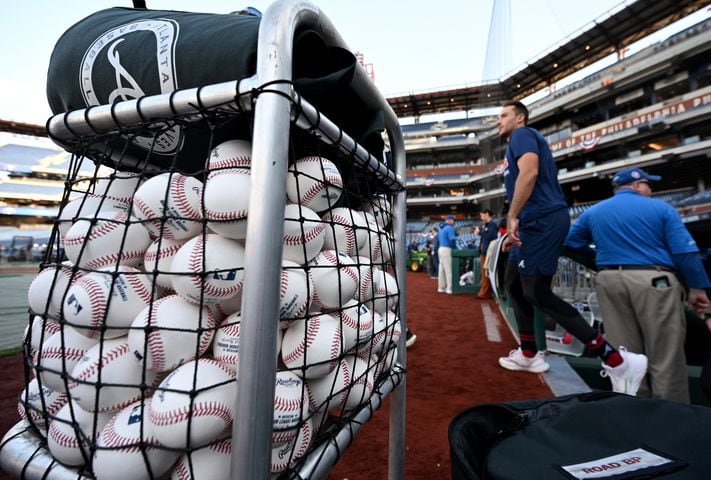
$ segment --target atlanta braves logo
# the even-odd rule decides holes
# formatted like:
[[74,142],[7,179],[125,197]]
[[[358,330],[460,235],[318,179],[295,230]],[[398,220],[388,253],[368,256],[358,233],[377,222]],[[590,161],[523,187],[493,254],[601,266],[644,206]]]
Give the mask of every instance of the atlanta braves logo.
[[[84,101],[87,106],[107,104],[140,98],[146,95],[146,91],[152,93],[170,93],[178,88],[175,63],[175,48],[179,31],[178,23],[169,19],[144,19],[134,21],[111,29],[100,35],[88,48],[82,59],[79,72],[79,81]],[[132,142],[143,148],[162,154],[169,154],[177,152],[182,142],[180,127],[176,126],[156,137],[135,137]],[[156,69],[151,73],[151,66]]]

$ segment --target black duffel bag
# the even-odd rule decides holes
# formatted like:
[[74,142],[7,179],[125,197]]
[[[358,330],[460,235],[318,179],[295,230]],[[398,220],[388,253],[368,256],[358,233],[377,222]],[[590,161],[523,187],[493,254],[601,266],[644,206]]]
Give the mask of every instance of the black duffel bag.
[[519,480],[591,479],[604,480],[639,479],[711,479],[711,457],[708,446],[711,442],[711,408],[661,400],[640,398],[609,392],[592,392],[553,398],[480,405],[465,410],[453,419],[449,427],[452,480]]

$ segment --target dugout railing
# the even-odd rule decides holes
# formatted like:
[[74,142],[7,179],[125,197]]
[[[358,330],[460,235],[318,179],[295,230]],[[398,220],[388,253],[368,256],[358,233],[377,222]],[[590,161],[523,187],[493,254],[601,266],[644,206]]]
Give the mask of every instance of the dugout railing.
[[[325,150],[350,159],[354,170],[368,179],[363,195],[379,194],[390,199],[392,261],[382,265],[394,271],[399,296],[388,293],[385,300],[394,300],[402,334],[396,345],[396,361],[377,380],[373,394],[364,403],[335,419],[302,459],[284,473],[284,478],[324,478],[353,440],[357,432],[390,394],[389,479],[404,479],[406,371],[405,333],[407,326],[404,264],[406,209],[404,184],[405,150],[397,117],[359,64],[351,85],[360,102],[382,112],[390,150],[382,159],[376,157],[296,90],[292,81],[294,36],[305,27],[319,33],[327,45],[347,49],[347,45],[321,10],[307,1],[280,0],[271,5],[260,20],[255,75],[248,77],[72,111],[53,116],[46,125],[52,139],[73,153],[65,204],[76,186],[71,182],[83,159],[95,156],[114,161],[114,166],[149,170],[151,163],[106,140],[111,137],[133,139],[149,131],[164,131],[198,122],[214,123],[247,113],[253,121],[250,206],[247,224],[241,316],[239,379],[232,436],[231,479],[269,478],[272,436],[272,419],[277,350],[275,339],[279,304],[281,257],[285,212],[285,186],[291,150],[289,134],[298,129]],[[20,422],[4,437],[0,452],[0,463],[5,471],[23,478],[80,478],[88,472],[63,466],[55,461],[27,422]],[[55,227],[55,241],[44,264],[59,268],[60,248]],[[38,412],[45,422],[50,422],[46,412]]]

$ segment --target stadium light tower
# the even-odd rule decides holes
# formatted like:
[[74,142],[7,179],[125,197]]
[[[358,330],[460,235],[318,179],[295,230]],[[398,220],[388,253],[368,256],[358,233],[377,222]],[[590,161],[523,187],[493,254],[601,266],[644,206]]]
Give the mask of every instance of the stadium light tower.
[[512,69],[511,63],[512,54],[511,41],[511,0],[493,0],[493,6],[487,43],[482,80],[484,81],[497,80]]

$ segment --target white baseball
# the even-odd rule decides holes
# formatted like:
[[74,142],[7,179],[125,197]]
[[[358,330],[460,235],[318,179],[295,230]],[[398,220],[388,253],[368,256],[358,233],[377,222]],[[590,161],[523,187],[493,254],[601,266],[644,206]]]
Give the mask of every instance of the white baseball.
[[40,314],[48,314],[53,317],[58,318],[63,298],[71,279],[77,280],[81,275],[80,272],[76,272],[72,278],[72,266],[67,262],[60,265],[49,266],[38,273],[29,286],[27,295],[29,308],[33,313]]
[[375,295],[372,301],[374,310],[381,314],[396,307],[399,299],[399,288],[395,277],[389,273],[379,269],[375,269],[373,276],[373,280],[375,287]]
[[337,360],[343,351],[341,333],[340,320],[330,314],[322,314],[303,320],[298,320],[285,330],[282,342],[281,354],[284,364],[295,373],[305,378],[315,378],[326,375],[336,366]]
[[69,260],[78,266],[90,269],[97,269],[118,264],[137,266],[142,262],[146,251],[151,242],[148,230],[134,218],[130,218],[126,212],[101,212],[97,215],[102,218],[92,225],[93,221],[82,219],[76,221],[69,230],[64,240],[65,252]]
[[114,415],[101,432],[97,441],[92,464],[93,471],[97,480],[117,480],[161,478],[163,474],[167,473],[176,460],[179,453],[162,448],[151,433],[149,423],[146,419],[148,399],[143,404],[140,400],[125,407]]
[[128,213],[130,206],[130,202],[98,195],[86,194],[69,202],[62,208],[57,220],[61,240],[64,240],[70,228],[77,220],[82,219],[88,220],[97,219],[105,219],[111,217],[110,213],[121,212]]
[[352,258],[344,253],[331,250],[324,250],[315,257],[308,265],[310,275],[314,285],[314,293],[313,300],[314,306],[323,309],[338,309],[354,297],[359,288],[359,277],[358,268]]
[[202,216],[200,202],[202,196],[203,184],[198,179],[174,172],[160,174],[147,180],[138,188],[133,197],[133,214],[140,220],[145,221],[144,225],[153,237],[161,237],[181,240],[193,237],[202,231]]
[[385,195],[376,195],[371,202],[365,202],[364,210],[372,215],[378,224],[382,229],[386,228],[390,223],[392,219],[391,203]]
[[308,415],[308,411],[309,401],[305,385],[302,379],[294,373],[289,371],[277,371],[275,378],[275,388],[272,441],[276,443],[279,442],[287,442],[293,440],[296,436],[298,432],[298,426]]
[[325,235],[324,248],[332,250],[342,251],[346,253],[350,256],[355,256],[358,252],[365,244],[368,238],[368,224],[365,218],[360,212],[344,207],[338,207],[324,213],[321,219],[326,223],[325,230]]
[[71,379],[68,383],[70,397],[78,403],[84,410],[103,412],[117,411],[136,401],[146,394],[146,389],[155,381],[155,374],[149,371],[144,371],[136,361],[125,337],[105,340],[89,349],[72,370]]
[[354,409],[363,404],[369,401],[374,389],[375,377],[376,358],[365,359],[361,358],[356,355],[347,355],[345,359],[351,371],[351,382],[343,405],[346,410]]
[[343,348],[346,352],[357,344],[363,342],[372,337],[373,333],[373,315],[366,305],[355,300],[352,300],[344,305],[342,309],[338,311],[338,315],[341,321],[341,326],[343,334]]
[[362,302],[367,302],[373,298],[375,294],[374,290],[373,277],[374,268],[369,257],[358,256],[354,258],[358,269],[358,274],[359,286],[357,294],[355,298],[360,300]]
[[[311,277],[303,267],[294,262],[286,260],[282,260],[282,265],[280,287],[280,303],[279,307],[280,319],[285,320],[294,319],[302,317],[307,313],[313,300],[314,288]],[[288,327],[288,322],[282,322],[282,328]]]
[[396,344],[391,344],[388,349],[381,355],[375,370],[375,379],[377,380],[381,375],[385,374],[389,374],[395,366],[397,362],[398,358],[398,350]]
[[230,478],[232,444],[231,439],[225,439],[210,444],[202,448],[191,451],[181,456],[175,466],[171,476],[171,480],[222,480]]
[[238,313],[241,311],[242,291],[241,289],[235,296],[222,300],[218,303],[212,304],[207,305],[212,308],[216,319],[221,320],[230,315],[234,313]]
[[153,396],[149,405],[148,416],[155,438],[163,445],[175,448],[196,448],[207,444],[215,440],[231,426],[237,387],[234,371],[213,359],[198,359],[187,363],[177,368],[164,379]]
[[381,257],[383,262],[389,262],[395,255],[395,245],[394,240],[392,236],[389,232],[383,231],[379,231],[379,244]]
[[208,160],[208,168],[211,174],[225,169],[242,168],[250,169],[251,165],[251,153],[252,147],[251,142],[244,140],[234,139],[223,142],[219,144],[211,150]]
[[272,466],[272,473],[281,472],[294,465],[298,459],[306,453],[312,442],[314,437],[314,432],[311,418],[307,418],[299,427],[299,431],[295,438],[288,442],[272,444],[272,454],[271,458]]
[[162,298],[147,306],[135,316],[128,335],[128,345],[135,358],[142,362],[146,369],[157,372],[165,372],[171,370],[184,363],[204,354],[213,338],[216,322],[210,309],[187,301],[175,294]]
[[298,160],[290,167],[287,176],[286,192],[290,202],[300,204],[318,212],[334,207],[340,198],[343,190],[343,183],[342,178],[335,164],[326,158],[315,156],[308,156]]
[[244,239],[246,235],[249,206],[250,186],[251,177],[249,169],[227,169],[211,173],[205,182],[203,203],[205,217],[211,230],[226,237],[236,239]]
[[366,231],[367,237],[366,241],[362,244],[358,251],[358,255],[369,259],[373,262],[382,262],[382,237],[378,230],[379,228],[375,223],[369,223],[369,229]]
[[325,231],[324,224],[316,213],[312,210],[306,207],[293,204],[289,204],[285,206],[285,218],[283,232],[283,259],[295,262],[300,265],[306,264],[320,252],[323,246],[325,237]]
[[148,273],[152,274],[151,277],[155,279],[155,283],[160,286],[166,288],[172,288],[173,275],[169,273],[173,258],[180,248],[188,240],[177,240],[159,237],[152,242],[146,251],[144,257],[144,270]]
[[[225,318],[215,333],[213,341],[213,358],[221,363],[230,367],[237,374],[239,366],[240,323],[241,319],[240,313],[234,313]],[[283,331],[277,328],[276,339],[277,346],[276,350],[278,359],[282,341]]]
[[379,313],[377,311],[371,310],[373,326],[372,329],[372,335],[369,340],[359,343],[351,352],[362,358],[368,358],[373,355],[377,355],[383,350],[386,340],[392,336],[387,327],[386,319]]
[[29,345],[31,360],[32,358],[32,366],[36,368],[37,362],[37,358],[42,346],[49,338],[60,330],[60,324],[53,320],[44,318],[38,315],[34,315],[29,323],[25,328],[23,336],[23,345]]
[[110,268],[86,274],[70,286],[64,299],[63,311],[65,320],[80,333],[90,338],[114,338],[126,335],[130,326],[137,314],[160,295],[160,290],[154,290],[149,276],[134,267],[120,266],[116,268]]
[[318,411],[328,412],[334,409],[341,408],[345,402],[348,392],[348,388],[351,383],[351,368],[345,357],[340,359],[336,367],[326,375],[322,377],[307,380],[307,392],[309,400],[310,409],[315,412]]
[[73,370],[76,365],[84,356],[87,351],[98,343],[98,339],[90,339],[65,324],[60,330],[45,341],[41,347],[37,362],[38,375],[41,379],[42,383],[52,389],[61,392],[66,392],[65,379]]
[[117,200],[125,203],[130,204],[135,193],[142,180],[142,175],[138,173],[116,171],[105,177],[98,177],[93,194]]
[[112,417],[113,413],[100,413],[88,412],[81,408],[77,403],[72,401],[67,403],[58,411],[54,420],[50,423],[47,436],[47,445],[53,457],[64,465],[75,466],[84,465],[90,458],[90,446],[96,442],[100,433]]
[[187,300],[197,303],[218,303],[237,295],[241,290],[243,282],[244,266],[244,248],[237,240],[228,239],[216,234],[198,235],[185,243],[174,256],[171,266],[171,271],[174,275],[172,285],[177,294]]
[[63,406],[67,403],[68,399],[67,395],[54,390],[44,385],[40,386],[39,378],[32,378],[26,385],[19,394],[18,410],[19,417],[28,421],[42,429],[46,428],[45,422],[51,420]]

